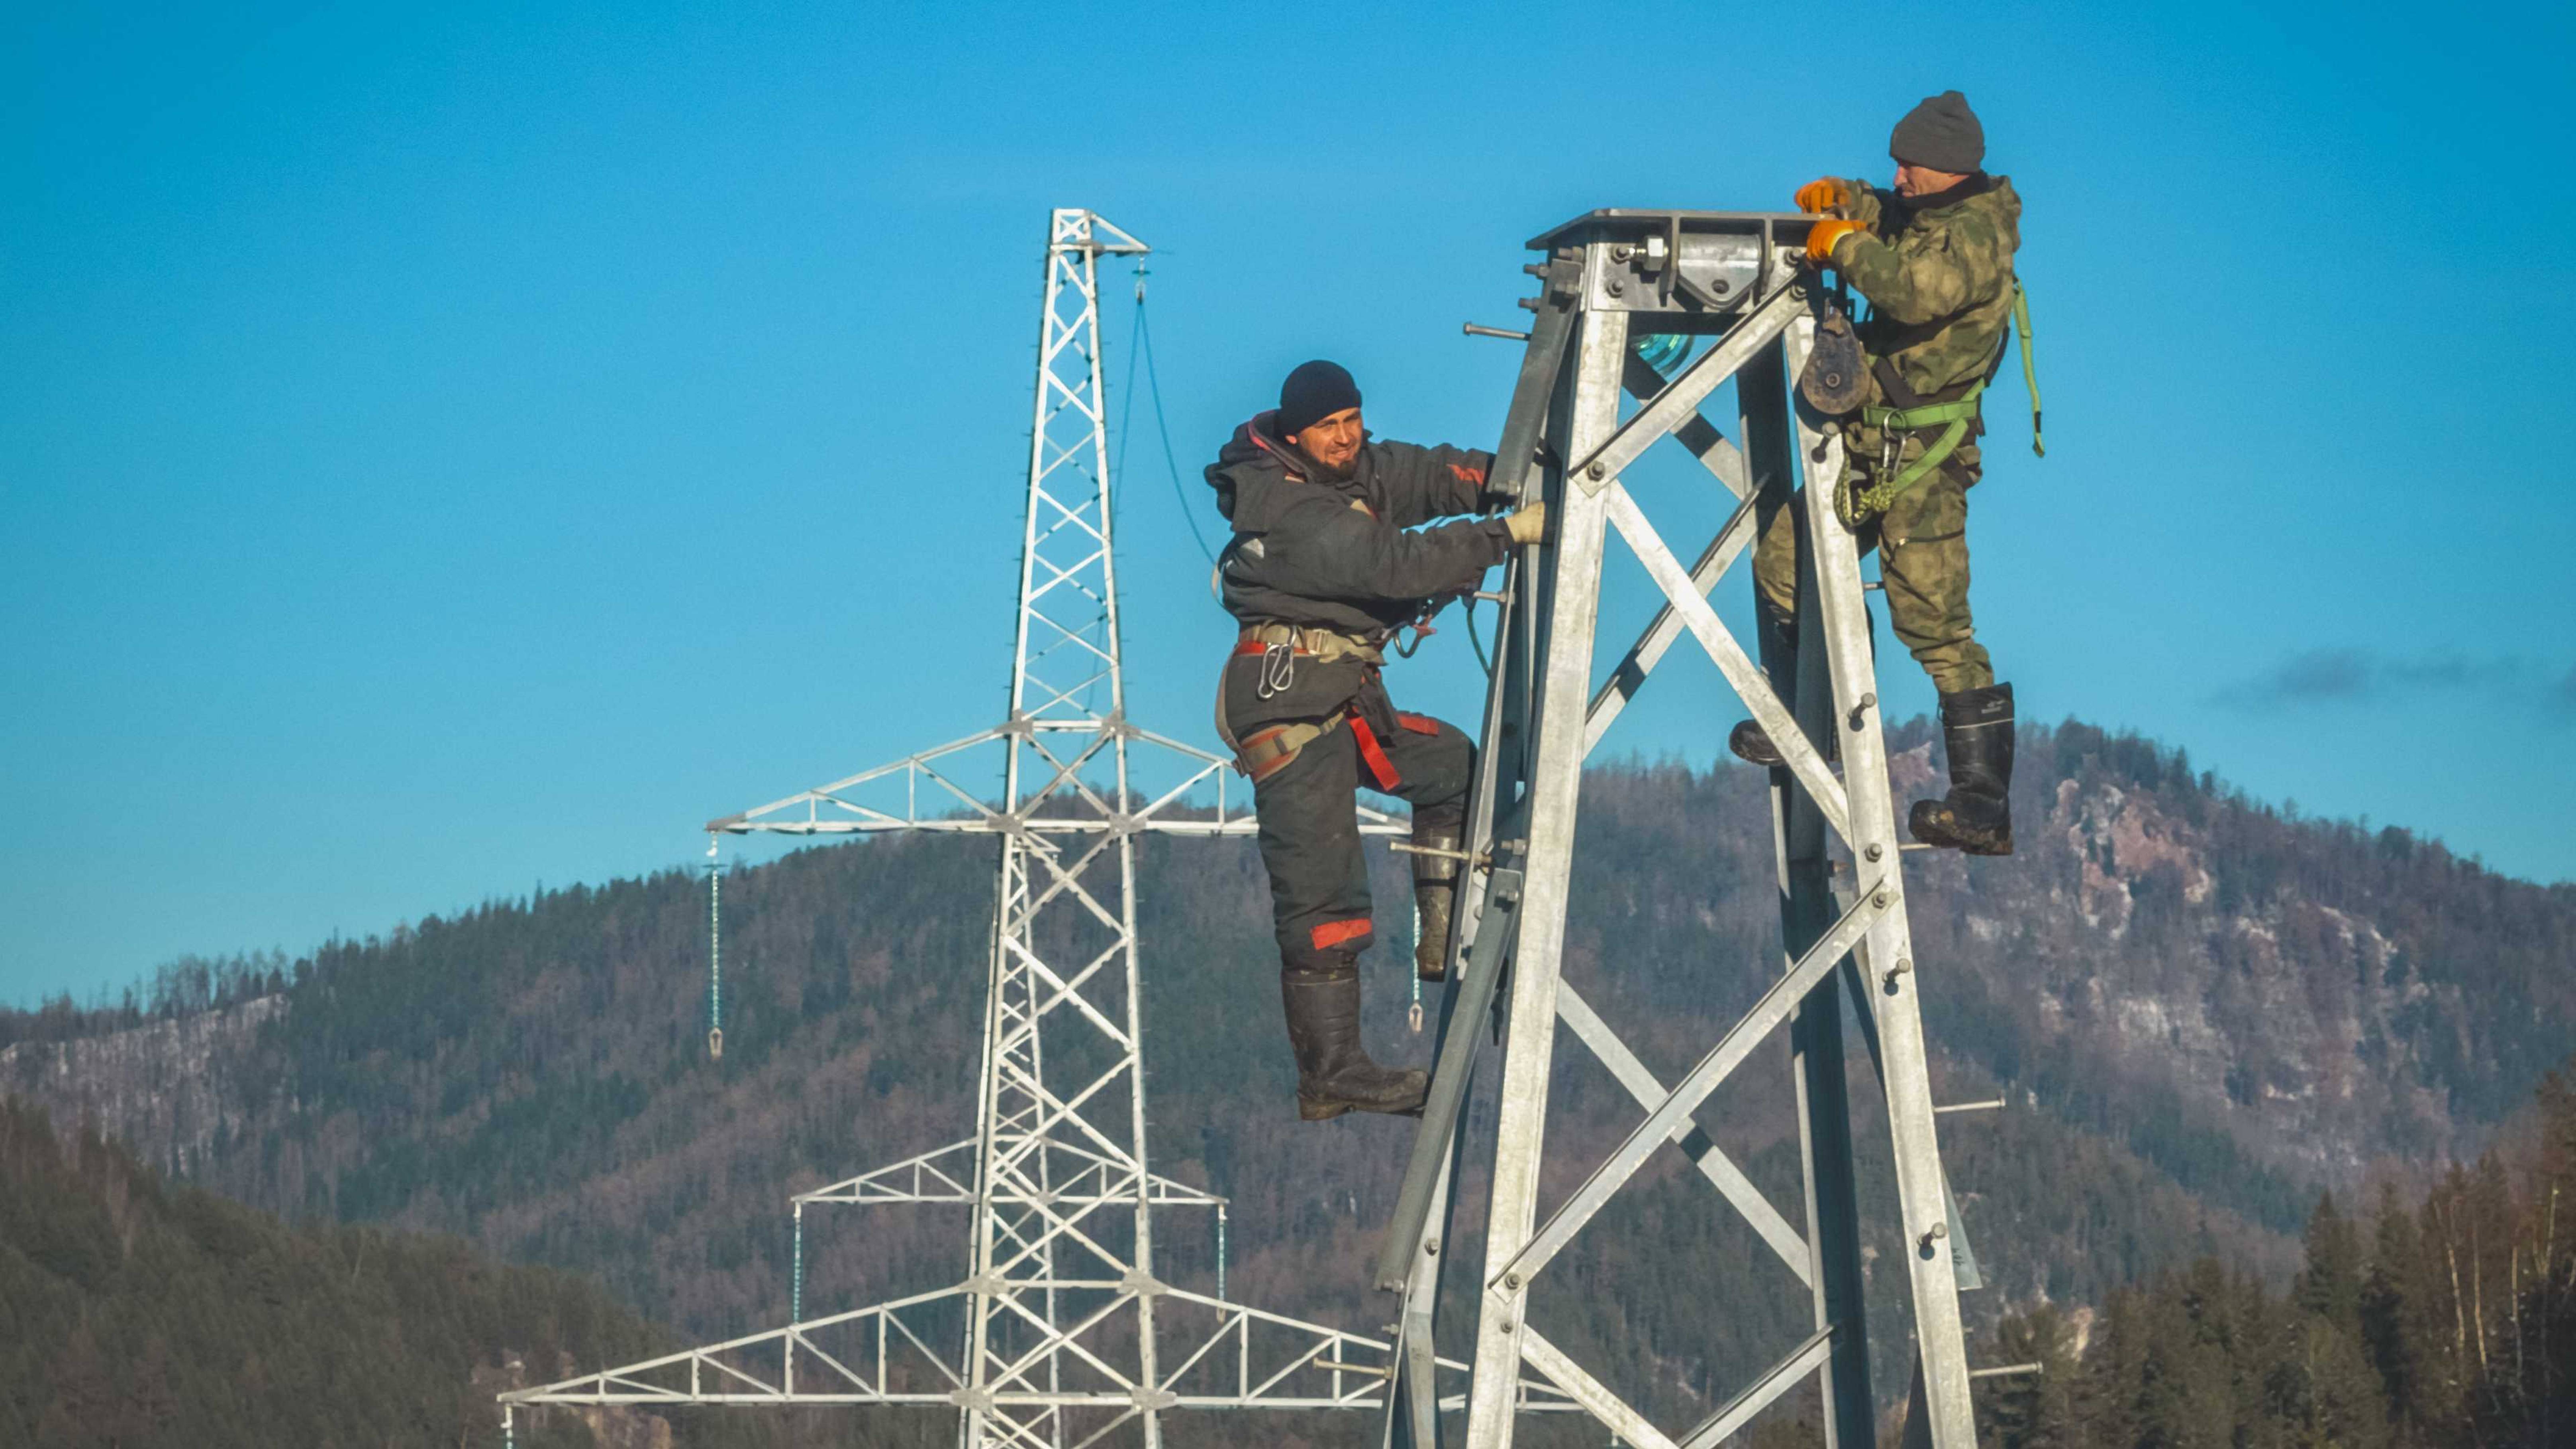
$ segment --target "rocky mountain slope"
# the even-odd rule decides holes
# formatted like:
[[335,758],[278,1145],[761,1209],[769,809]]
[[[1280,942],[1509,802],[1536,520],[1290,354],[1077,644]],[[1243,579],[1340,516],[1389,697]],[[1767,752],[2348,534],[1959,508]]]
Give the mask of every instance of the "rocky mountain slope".
[[[787,1195],[967,1134],[990,882],[987,844],[918,837],[816,849],[727,877],[726,1053],[705,1053],[705,885],[679,872],[499,904],[245,971],[170,1007],[0,1019],[0,1085],[103,1127],[187,1180],[281,1214],[456,1231],[509,1258],[590,1270],[642,1311],[708,1337],[781,1321],[788,1301]],[[2382,1162],[2429,1163],[2474,1148],[2576,1040],[2576,890],[2506,880],[2400,830],[2303,820],[2229,792],[2173,751],[2073,724],[2027,737],[2015,793],[2022,853],[1997,861],[1914,855],[1914,924],[1942,1098],[2009,1097],[2011,1110],[1945,1119],[1945,1155],[1992,1285],[1974,1311],[2093,1299],[2133,1278],[2210,1251],[2279,1277],[2318,1190],[2356,1188]],[[1362,1327],[1383,1320],[1361,1266],[1401,1174],[1405,1124],[1294,1122],[1256,859],[1242,843],[1151,840],[1143,864],[1153,1165],[1232,1196],[1232,1297]],[[1779,969],[1761,776],[1752,769],[1600,768],[1587,781],[1568,975],[1669,1080]],[[1643,1345],[1654,1394],[1695,1395],[1791,1329],[1804,1307],[1711,1193],[1663,1167],[1615,1206],[1655,1244],[1650,1272],[1605,1243],[1550,1271],[1567,1344]],[[938,1208],[848,1208],[809,1221],[807,1304],[853,1304],[950,1282],[962,1272],[962,1213]],[[1785,1051],[1775,1042],[1702,1123],[1786,1205],[1797,1199]],[[1557,1139],[1610,1141],[1634,1115],[1615,1084],[1569,1045]],[[1428,1044],[1405,1033],[1398,952],[1380,949],[1370,1007],[1381,1054],[1420,1059]],[[1174,1213],[1157,1248],[1164,1276],[1205,1288],[1214,1266],[1206,1221]],[[1928,786],[1936,762],[1922,725],[1896,737],[1902,787]],[[1402,896],[1381,860],[1382,935],[1402,940]]]

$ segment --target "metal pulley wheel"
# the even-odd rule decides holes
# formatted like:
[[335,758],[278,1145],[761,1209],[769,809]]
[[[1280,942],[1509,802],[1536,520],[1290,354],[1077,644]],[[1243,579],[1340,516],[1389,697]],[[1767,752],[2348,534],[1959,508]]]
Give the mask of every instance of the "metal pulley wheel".
[[1867,392],[1867,361],[1848,316],[1829,302],[1817,327],[1813,348],[1799,379],[1799,393],[1818,412],[1827,416],[1843,416],[1861,407]]

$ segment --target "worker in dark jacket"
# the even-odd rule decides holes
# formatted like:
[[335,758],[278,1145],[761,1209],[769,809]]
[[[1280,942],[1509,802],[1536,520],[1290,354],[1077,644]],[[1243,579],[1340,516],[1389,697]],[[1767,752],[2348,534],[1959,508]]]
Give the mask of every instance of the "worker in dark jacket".
[[1508,501],[1487,494],[1490,453],[1371,440],[1360,419],[1361,395],[1347,370],[1316,360],[1289,374],[1277,408],[1243,424],[1204,474],[1235,533],[1219,561],[1223,604],[1242,624],[1219,688],[1217,726],[1254,785],[1261,853],[1270,878],[1288,1032],[1298,1066],[1300,1117],[1319,1121],[1351,1111],[1418,1112],[1428,1085],[1424,1072],[1378,1066],[1360,1045],[1358,956],[1372,941],[1371,901],[1353,797],[1362,785],[1411,803],[1420,974],[1436,980],[1445,967],[1475,747],[1455,725],[1395,710],[1380,678],[1385,646],[1399,628],[1421,620],[1443,597],[1471,590],[1510,547],[1539,540],[1545,506],[1416,529],[1434,519],[1482,512]]

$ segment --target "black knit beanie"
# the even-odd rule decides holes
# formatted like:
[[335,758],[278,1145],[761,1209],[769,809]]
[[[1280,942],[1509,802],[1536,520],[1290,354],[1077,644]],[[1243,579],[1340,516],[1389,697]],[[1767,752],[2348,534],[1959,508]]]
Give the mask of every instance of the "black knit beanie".
[[1889,153],[1898,162],[1959,174],[1975,173],[1982,167],[1986,146],[1981,125],[1961,91],[1951,90],[1923,100],[1894,126]]
[[1276,427],[1282,440],[1291,438],[1313,424],[1341,410],[1361,407],[1362,397],[1349,371],[1334,362],[1318,359],[1301,364],[1290,373],[1282,385]]

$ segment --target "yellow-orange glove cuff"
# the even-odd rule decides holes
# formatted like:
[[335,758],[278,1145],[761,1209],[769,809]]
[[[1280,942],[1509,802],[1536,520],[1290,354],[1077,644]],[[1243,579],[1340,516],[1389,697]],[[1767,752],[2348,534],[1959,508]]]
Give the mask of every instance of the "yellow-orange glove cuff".
[[1815,223],[1807,236],[1806,249],[1807,256],[1812,265],[1823,266],[1832,264],[1835,248],[1843,238],[1858,233],[1864,233],[1868,230],[1862,222],[1838,219],[1829,219]]

